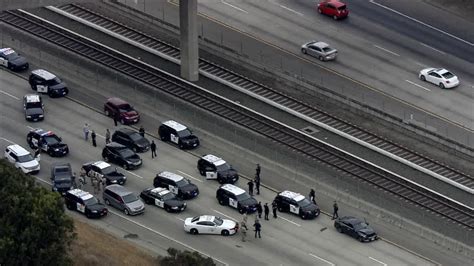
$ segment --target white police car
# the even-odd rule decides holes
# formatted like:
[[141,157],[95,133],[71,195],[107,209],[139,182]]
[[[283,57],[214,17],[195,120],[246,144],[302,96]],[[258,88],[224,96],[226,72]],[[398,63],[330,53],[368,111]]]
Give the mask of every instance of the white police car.
[[258,202],[244,190],[238,187],[231,184],[227,184],[220,186],[216,193],[216,197],[220,205],[227,205],[238,210],[241,213],[254,213],[257,209]]
[[224,236],[233,235],[238,232],[238,223],[234,221],[227,219],[223,219],[219,217],[211,215],[200,215],[202,216],[190,217],[185,219],[184,224],[184,230],[194,235],[203,234],[219,234]]
[[43,69],[37,69],[33,70],[29,78],[29,83],[32,89],[38,92],[47,94],[51,97],[59,97],[66,96],[69,91],[65,82],[64,82],[59,78],[55,75]]
[[1,65],[13,71],[19,71],[23,70],[28,69],[29,65],[26,59],[18,54],[11,48],[0,48],[0,65]]
[[28,94],[23,97],[23,104],[25,115],[25,119],[28,121],[40,121],[44,119],[44,106],[42,102],[41,96],[34,94]]
[[32,156],[30,152],[29,152],[18,144],[8,145],[4,154],[6,159],[10,162],[16,166],[14,167],[21,169],[25,173],[38,173],[40,169],[40,165],[38,161]]

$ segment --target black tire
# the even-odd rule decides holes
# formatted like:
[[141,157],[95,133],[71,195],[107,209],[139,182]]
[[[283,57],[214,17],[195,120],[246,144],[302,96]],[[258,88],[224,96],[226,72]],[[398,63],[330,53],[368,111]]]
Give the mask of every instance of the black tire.
[[307,54],[307,50],[304,48],[301,49],[301,50],[303,54]]
[[324,61],[324,58],[321,56],[320,56],[317,58],[321,61]]
[[334,20],[338,20],[338,18],[335,14],[333,17]]
[[439,83],[439,87],[442,89],[445,89],[445,87],[443,83]]
[[103,156],[104,161],[106,162],[110,162],[110,158],[109,160],[108,156]]
[[359,242],[364,242],[363,238],[360,236],[358,236],[357,239]]
[[160,135],[160,139],[163,141],[166,141],[166,137],[164,135]]
[[424,75],[421,75],[420,78],[420,80],[425,81],[426,81],[426,79]]
[[200,169],[199,168],[199,172],[201,176],[205,176],[205,174],[204,170]]
[[322,11],[319,7],[318,9],[318,13],[322,14]]
[[105,199],[105,204],[110,206],[111,205],[109,200],[107,199]]
[[339,226],[335,226],[336,230],[340,233],[342,233],[343,232],[341,227]]
[[125,120],[122,118],[120,121],[121,124],[124,125],[125,125]]
[[224,179],[220,178],[221,179],[218,178],[217,180],[220,184],[224,184],[225,183]]
[[75,208],[70,204],[67,203],[66,205],[67,209],[72,210]]
[[228,236],[230,234],[228,230],[222,230],[221,233],[221,235],[226,236]]
[[283,212],[283,207],[281,206],[279,206],[277,207],[279,212]]
[[132,146],[132,150],[136,153],[138,152],[138,148],[134,146],[133,148]]
[[220,205],[225,205],[225,202],[221,199],[218,200],[218,201]]
[[129,167],[127,163],[125,163],[124,162],[123,167],[125,170],[129,170]]
[[183,146],[182,142],[178,142],[180,143],[178,145],[179,149],[183,150],[184,148],[184,144]]
[[165,208],[165,211],[170,212],[171,212],[171,208],[169,206],[165,206],[164,210]]
[[242,214],[246,213],[246,208],[242,208],[238,209],[239,213]]
[[194,235],[198,235],[199,233],[197,229],[193,228],[190,230],[190,233]]
[[85,214],[85,215],[87,218],[91,218],[91,217],[90,213],[86,211]]
[[107,117],[110,117],[110,112],[106,109],[105,108],[104,112]]
[[124,208],[124,211],[125,215],[130,215],[130,213],[127,208]]
[[307,219],[307,217],[305,213],[303,211],[300,216],[302,219]]

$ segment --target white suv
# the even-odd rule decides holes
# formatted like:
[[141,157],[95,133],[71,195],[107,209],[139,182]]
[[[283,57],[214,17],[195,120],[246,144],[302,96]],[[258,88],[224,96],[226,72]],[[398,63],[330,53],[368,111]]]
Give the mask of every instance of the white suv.
[[40,169],[40,165],[38,161],[32,156],[30,152],[29,152],[18,144],[14,144],[7,147],[5,151],[5,157],[7,160],[15,165],[15,167],[21,169],[25,173],[38,173]]

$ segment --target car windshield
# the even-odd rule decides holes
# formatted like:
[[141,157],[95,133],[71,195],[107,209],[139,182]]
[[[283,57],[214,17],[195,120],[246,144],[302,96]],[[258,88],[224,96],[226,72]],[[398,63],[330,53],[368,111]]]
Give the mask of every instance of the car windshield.
[[132,193],[128,194],[124,196],[123,197],[124,202],[126,203],[130,203],[138,200],[137,196]]
[[183,130],[182,130],[178,132],[177,131],[178,136],[182,138],[185,137],[190,136],[192,134],[190,130],[189,129],[185,129]]
[[243,193],[238,195],[236,195],[236,197],[237,201],[241,201],[246,200],[252,197],[246,192]]
[[129,135],[132,140],[135,141],[141,140],[143,137],[139,134],[135,132],[136,133],[133,133]]
[[229,164],[227,163],[226,163],[216,166],[216,168],[218,172],[222,171],[226,171],[230,169],[231,168]]
[[104,175],[110,174],[115,172],[115,170],[112,166],[108,166],[102,169],[100,170],[102,170],[102,174],[106,174]]
[[57,179],[53,181],[55,182],[53,183],[58,184],[71,184],[71,180],[69,179]]
[[180,187],[184,186],[190,183],[189,180],[188,180],[184,178],[180,180],[181,181],[176,182],[176,184],[179,188]]
[[455,75],[450,72],[445,72],[447,73],[443,73],[442,75],[445,79],[449,79],[455,77],[453,76]]
[[174,194],[170,192],[171,193],[167,193],[164,195],[162,197],[163,200],[170,200],[175,198],[175,195]]
[[92,197],[86,200],[84,200],[84,204],[86,205],[90,205],[97,204],[98,202],[98,200],[94,197]]
[[119,151],[120,155],[124,158],[128,158],[133,156],[136,154],[131,150],[126,148],[124,149],[120,149]]
[[44,83],[46,83],[46,85],[51,86],[53,86],[61,83],[62,81],[57,77],[54,78],[50,80],[48,80]]
[[354,224],[354,230],[358,231],[360,230],[369,227],[367,226],[369,225],[364,222],[360,222],[356,224]]
[[53,136],[48,136],[44,137],[44,139],[48,145],[53,145],[61,142],[61,140],[55,135],[51,135]]
[[194,218],[190,221],[192,222],[193,222],[193,223],[198,221],[200,218],[200,216],[195,216],[197,217],[192,217]]
[[329,47],[325,47],[323,48],[322,48],[324,52],[329,52],[333,50]]
[[27,107],[25,108],[42,108],[42,103],[40,102],[26,102],[25,106]]
[[219,217],[214,217],[214,218],[213,222],[217,225],[219,226],[223,224],[223,220]]
[[18,156],[18,161],[21,163],[28,162],[34,160],[33,156],[30,154],[25,154],[27,155]]
[[303,200],[297,202],[300,207],[304,207],[309,205],[311,204],[311,200],[310,202],[307,198],[306,198],[302,199]]
[[119,106],[119,111],[122,112],[128,112],[133,111],[133,108],[128,104],[124,104]]
[[343,5],[337,8],[339,11],[342,11],[346,9],[346,7],[347,6]]

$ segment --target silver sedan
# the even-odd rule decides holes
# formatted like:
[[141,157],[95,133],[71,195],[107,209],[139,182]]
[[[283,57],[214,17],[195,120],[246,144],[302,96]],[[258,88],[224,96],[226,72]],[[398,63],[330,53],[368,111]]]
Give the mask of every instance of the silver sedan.
[[320,42],[312,41],[302,45],[301,50],[303,54],[308,54],[312,56],[317,58],[322,61],[334,60],[336,58],[337,54],[337,50],[333,48],[330,47],[327,43],[323,42]]

